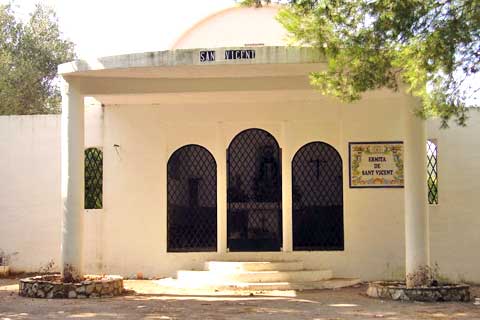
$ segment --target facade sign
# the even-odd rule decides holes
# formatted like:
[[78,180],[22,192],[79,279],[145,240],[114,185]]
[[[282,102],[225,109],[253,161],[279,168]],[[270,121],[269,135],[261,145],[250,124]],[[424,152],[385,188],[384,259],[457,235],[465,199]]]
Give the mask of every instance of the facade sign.
[[200,56],[200,62],[215,61],[215,51],[210,50],[208,51],[200,51],[199,58]]
[[255,50],[225,50],[224,57],[225,60],[244,60],[255,59]]
[[403,142],[349,142],[349,164],[350,188],[404,188],[403,143]]
[[[250,60],[255,59],[256,54],[255,50],[249,49],[239,49],[237,50],[225,50],[223,56],[223,60]],[[199,52],[199,59],[201,63],[216,61],[217,55],[216,51],[212,50],[203,50]]]

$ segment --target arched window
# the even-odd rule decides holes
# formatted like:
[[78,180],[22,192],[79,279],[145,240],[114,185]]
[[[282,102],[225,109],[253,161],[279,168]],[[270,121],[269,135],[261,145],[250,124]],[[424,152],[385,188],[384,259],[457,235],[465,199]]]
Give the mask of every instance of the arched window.
[[331,145],[321,142],[312,142],[301,147],[294,156],[292,164],[293,234],[293,250],[344,250],[343,206],[343,192],[342,161],[338,152]]
[[227,223],[228,247],[230,251],[279,251],[282,245],[282,196],[281,151],[277,142],[271,134],[261,129],[248,129],[238,134],[230,143],[227,153],[227,176],[228,181],[227,200],[228,204],[227,211]]
[[167,251],[172,252],[213,251],[217,250],[217,184],[216,161],[210,152],[202,146],[192,144],[181,147],[172,154],[167,165],[167,236],[168,240]]
[[85,197],[84,201],[85,209],[101,209],[103,205],[103,151],[99,148],[89,148],[85,150]]

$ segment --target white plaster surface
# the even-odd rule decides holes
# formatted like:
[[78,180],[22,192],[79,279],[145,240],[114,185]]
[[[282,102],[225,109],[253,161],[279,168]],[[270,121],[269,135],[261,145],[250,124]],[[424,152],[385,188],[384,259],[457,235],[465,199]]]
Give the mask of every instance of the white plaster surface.
[[[163,97],[168,102],[161,106],[131,105],[105,107],[105,209],[85,212],[85,272],[107,272],[131,276],[141,271],[146,276],[171,276],[179,269],[203,268],[204,261],[220,259],[267,259],[302,260],[307,268],[332,269],[335,276],[356,276],[367,279],[402,278],[404,270],[403,190],[348,189],[347,141],[390,140],[403,140],[401,121],[382,121],[406,102],[401,96],[387,98],[386,94],[373,94],[355,105],[336,105],[329,99],[312,94],[290,94],[290,100],[281,95],[250,92],[247,96],[239,94],[231,105],[204,99],[203,95],[196,96],[205,112],[193,113],[198,106],[193,101],[182,106],[182,97]],[[217,253],[166,253],[165,200],[166,159],[175,149],[186,143],[200,143],[209,149],[217,159],[219,172],[225,172],[224,158],[226,147],[236,133],[246,127],[261,127],[270,131],[280,143],[287,161],[304,142],[315,140],[328,142],[337,148],[344,161],[345,220],[345,252],[226,253],[224,249]],[[0,177],[3,182],[0,191],[0,247],[8,252],[19,252],[12,260],[13,271],[36,271],[53,259],[57,265],[59,260],[61,203],[60,196],[60,116],[0,116]],[[451,278],[480,282],[479,258],[473,251],[479,240],[477,227],[480,223],[476,198],[480,189],[478,164],[480,160],[478,137],[480,133],[480,114],[474,113],[467,128],[453,127],[447,130],[439,130],[437,121],[428,121],[428,137],[437,139],[439,144],[440,204],[429,208],[431,262],[438,262],[442,273]],[[91,135],[102,137],[100,130],[94,131],[88,119],[103,117],[89,112],[92,108],[86,107],[86,146],[98,145]],[[219,206],[219,231],[225,227],[225,206]],[[219,188],[219,202],[225,201],[225,195]],[[121,145],[118,154],[113,147],[114,143]],[[260,101],[262,109],[250,102]],[[219,243],[219,248],[225,248],[225,243]]]
[[[403,189],[348,189],[347,145],[349,141],[404,140],[404,126],[402,120],[391,116],[406,106],[408,100],[404,96],[385,93],[372,93],[359,103],[352,105],[341,105],[311,90],[280,92],[230,92],[230,103],[219,102],[215,94],[193,94],[186,101],[182,95],[165,95],[154,105],[106,105],[105,112],[104,230],[103,264],[109,272],[132,276],[139,272],[147,276],[171,276],[179,269],[202,268],[205,261],[211,259],[301,259],[309,269],[333,269],[335,276],[360,277],[367,279],[402,277],[404,268],[404,244]],[[324,141],[335,147],[340,153],[344,162],[345,236],[345,252],[306,252],[228,253],[222,250],[218,253],[166,253],[166,162],[171,154],[182,145],[193,143],[200,144],[211,151],[218,163],[218,185],[226,183],[226,167],[222,163],[229,143],[238,132],[249,128],[261,128],[270,132],[277,140],[282,148],[283,164],[289,166],[295,152],[306,143],[313,141]],[[226,229],[226,206],[219,206],[219,230]],[[218,188],[219,203],[226,203],[226,188]],[[291,232],[291,222],[284,219],[285,233]],[[291,181],[284,178],[285,192],[290,192]],[[120,145],[118,153],[112,145]],[[291,200],[284,201],[284,209]],[[219,243],[219,248],[225,248],[225,244]],[[219,237],[220,241],[225,241],[225,236]]]
[[[11,259],[12,271],[38,271],[48,265],[51,260],[55,263],[54,270],[59,270],[60,258],[61,220],[62,211],[60,177],[60,115],[40,115],[36,116],[0,116],[0,179],[1,183],[0,192],[0,248],[8,254],[18,252]],[[87,101],[85,110],[87,123],[87,129],[85,133],[86,146],[97,146],[103,144],[103,133],[101,125],[102,111],[100,106]],[[86,232],[85,237],[84,253],[87,267],[95,263],[99,245],[97,241],[100,231],[94,228],[99,225],[98,218],[102,216],[98,214],[90,214],[85,217]]]
[[53,259],[58,266],[60,255],[61,221],[60,172],[60,117],[55,115],[43,115],[39,116],[0,116],[0,248],[8,254],[18,252],[11,260],[12,271],[19,270],[35,271],[45,266]]
[[439,195],[439,205],[429,205],[430,237],[430,254],[432,263],[438,263],[441,274],[449,279],[480,282],[480,256],[477,249],[480,242],[480,234],[479,230],[480,222],[479,201],[480,185],[480,111],[471,111],[467,127],[460,127],[452,124],[448,130],[440,129],[439,121],[428,121],[428,138],[437,140],[438,145]]

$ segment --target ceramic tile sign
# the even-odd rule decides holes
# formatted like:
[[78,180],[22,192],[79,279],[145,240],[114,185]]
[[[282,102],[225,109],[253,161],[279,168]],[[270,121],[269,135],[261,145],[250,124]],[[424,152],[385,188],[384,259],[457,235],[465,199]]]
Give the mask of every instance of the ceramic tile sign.
[[349,166],[350,188],[404,188],[403,142],[349,142]]

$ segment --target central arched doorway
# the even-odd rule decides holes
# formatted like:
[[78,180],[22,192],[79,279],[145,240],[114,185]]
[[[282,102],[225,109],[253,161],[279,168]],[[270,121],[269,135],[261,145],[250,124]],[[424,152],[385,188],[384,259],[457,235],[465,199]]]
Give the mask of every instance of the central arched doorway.
[[227,227],[228,247],[230,251],[280,251],[282,244],[282,187],[281,164],[281,150],[275,138],[265,130],[259,129],[248,129],[238,134],[229,145],[227,152],[227,188]]

